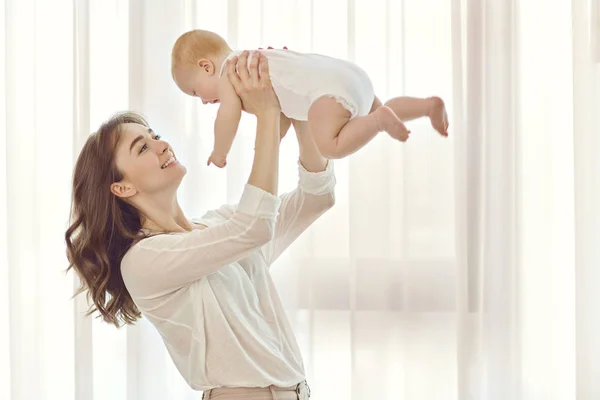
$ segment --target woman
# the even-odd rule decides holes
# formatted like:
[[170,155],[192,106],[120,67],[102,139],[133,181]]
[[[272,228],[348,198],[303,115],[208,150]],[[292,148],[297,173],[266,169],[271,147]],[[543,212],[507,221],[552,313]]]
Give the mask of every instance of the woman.
[[270,82],[268,66],[263,56],[252,59],[248,72],[247,51],[229,66],[227,73],[246,110],[258,117],[253,167],[239,203],[235,206],[226,205],[193,222],[185,216],[178,204],[176,192],[186,172],[185,167],[178,163],[174,150],[154,132],[142,118],[133,114],[121,114],[106,122],[85,144],[75,166],[73,196],[73,223],[66,234],[70,265],[83,280],[81,291],[87,290],[95,306],[90,312],[99,311],[104,320],[119,326],[119,322],[132,323],[143,315],[158,329],[179,371],[193,389],[204,391],[204,399],[305,399],[310,396],[300,351],[270,275],[269,266],[309,225],[334,204],[335,179],[332,165],[320,155],[305,125],[297,123],[300,153],[298,189],[277,198],[278,164],[280,136],[280,108]]

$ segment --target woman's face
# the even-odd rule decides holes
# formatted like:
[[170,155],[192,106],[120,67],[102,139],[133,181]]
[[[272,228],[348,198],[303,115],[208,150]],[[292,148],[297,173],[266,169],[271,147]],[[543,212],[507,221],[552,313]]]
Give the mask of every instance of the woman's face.
[[178,162],[172,149],[167,142],[163,141],[152,129],[136,123],[127,123],[120,126],[121,130],[115,156],[116,166],[123,176],[122,181],[111,184],[111,191],[119,197],[130,198],[135,195],[150,196],[163,193],[175,193],[183,177],[187,171],[185,167]]

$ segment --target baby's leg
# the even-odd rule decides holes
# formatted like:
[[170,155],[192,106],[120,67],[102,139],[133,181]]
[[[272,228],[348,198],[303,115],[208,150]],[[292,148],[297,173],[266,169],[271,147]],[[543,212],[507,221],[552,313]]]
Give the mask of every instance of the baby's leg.
[[394,138],[404,141],[408,138],[408,131],[402,122],[389,107],[381,106],[380,101],[377,108],[374,100],[371,114],[350,119],[351,113],[333,98],[329,97],[322,97],[314,102],[311,106],[308,113],[308,121],[315,140],[323,157],[337,159],[345,157],[357,151],[370,141],[378,133],[385,130]]
[[443,100],[438,97],[421,98],[405,97],[396,97],[386,102],[385,105],[391,108],[398,117],[403,121],[408,121],[423,117],[429,117],[432,125],[440,134],[447,136],[448,120]]

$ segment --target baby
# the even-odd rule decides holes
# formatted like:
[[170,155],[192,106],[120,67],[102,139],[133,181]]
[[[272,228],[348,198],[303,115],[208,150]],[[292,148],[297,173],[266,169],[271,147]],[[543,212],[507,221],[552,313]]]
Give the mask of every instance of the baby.
[[[367,74],[353,63],[317,54],[301,53],[285,49],[269,49],[261,51],[267,59],[273,87],[278,97],[282,111],[281,138],[290,127],[290,120],[307,121],[319,150],[324,157],[336,159],[350,155],[365,145],[378,133],[384,131],[396,140],[407,141],[410,132],[403,122],[422,117],[428,117],[434,129],[442,135],[447,136],[448,122],[444,102],[438,97],[423,98],[401,97],[392,98],[384,104],[375,96],[373,86]],[[200,97],[203,103],[220,104],[214,128],[214,146],[207,165],[212,163],[221,168],[226,165],[226,158],[236,134],[241,115],[242,105],[224,71],[227,63],[242,51],[233,51],[222,37],[213,32],[202,30],[192,30],[181,35],[175,43],[172,52],[172,76],[179,89],[188,95]],[[251,65],[253,57],[251,53],[248,59]]]

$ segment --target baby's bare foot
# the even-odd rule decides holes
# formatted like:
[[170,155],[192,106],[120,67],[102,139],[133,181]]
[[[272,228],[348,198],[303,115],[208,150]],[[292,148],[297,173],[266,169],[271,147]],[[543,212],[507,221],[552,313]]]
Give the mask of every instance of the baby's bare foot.
[[428,99],[430,103],[428,116],[434,129],[444,136],[448,136],[448,132],[447,132],[449,124],[444,102],[441,98],[437,97],[432,97]]
[[386,131],[392,138],[405,142],[408,138],[410,132],[405,125],[396,115],[390,107],[386,106],[380,106],[374,113],[377,119],[380,129]]

